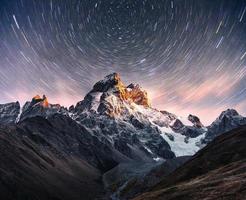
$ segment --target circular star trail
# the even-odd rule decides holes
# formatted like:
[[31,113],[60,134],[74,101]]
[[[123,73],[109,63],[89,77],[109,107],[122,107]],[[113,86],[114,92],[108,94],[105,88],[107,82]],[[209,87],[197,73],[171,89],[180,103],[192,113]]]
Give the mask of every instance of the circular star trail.
[[1,94],[0,103],[19,100],[23,103],[36,94],[46,94],[52,103],[59,103],[67,106],[73,104],[82,99],[96,81],[113,72],[118,72],[126,83],[134,82],[139,84],[148,91],[151,98],[153,107],[173,112],[180,115],[196,114],[207,123],[213,120],[222,110],[230,107],[238,109],[242,114],[246,114],[246,14],[246,2],[242,0],[140,0],[133,1],[129,0],[46,0],[42,1],[30,0],[1,0],[0,7],[0,87]]

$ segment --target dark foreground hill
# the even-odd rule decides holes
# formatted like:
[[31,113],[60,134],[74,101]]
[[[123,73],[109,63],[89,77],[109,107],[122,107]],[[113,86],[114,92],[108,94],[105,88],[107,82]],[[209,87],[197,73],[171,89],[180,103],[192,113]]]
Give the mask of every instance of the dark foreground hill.
[[183,200],[204,199],[208,200],[221,199],[225,200],[234,199],[246,200],[246,126],[238,128],[220,136],[195,155],[189,161],[165,178],[148,192],[134,199],[137,200],[148,200],[152,199],[159,200]]
[[[58,134],[60,130],[55,131],[53,127],[56,120],[50,122],[41,118],[33,118],[17,126],[0,126],[0,193],[1,199],[8,200],[23,200],[60,200],[81,199],[97,199],[97,197],[102,195],[103,189],[101,181],[101,172],[86,161],[74,153],[70,154],[64,150],[62,150],[62,144],[65,140],[62,141]],[[68,137],[68,133],[71,135],[75,134],[70,130],[62,130],[63,137]],[[57,142],[53,142],[49,135],[50,133],[57,138]],[[33,123],[35,123],[35,127],[31,127]],[[46,141],[48,137],[50,140]]]

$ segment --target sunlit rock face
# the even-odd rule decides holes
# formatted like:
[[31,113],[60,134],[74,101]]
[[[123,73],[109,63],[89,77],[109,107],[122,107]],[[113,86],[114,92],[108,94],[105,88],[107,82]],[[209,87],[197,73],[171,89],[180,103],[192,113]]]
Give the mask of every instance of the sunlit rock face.
[[40,116],[47,117],[53,114],[58,113],[62,113],[66,114],[67,112],[67,110],[65,108],[58,104],[50,104],[48,101],[48,99],[44,94],[42,98],[38,95],[35,95],[30,102],[26,102],[23,107],[22,110],[19,120],[22,121],[26,119],[27,118],[35,117],[36,116]]
[[92,92],[107,92],[112,93],[116,96],[120,98],[120,100],[125,101],[133,102],[138,105],[142,105],[146,107],[150,107],[150,101],[149,101],[147,92],[142,89],[138,84],[131,84],[126,87],[124,83],[122,82],[119,74],[118,73],[114,73],[107,76],[102,80],[96,83],[93,88]]
[[137,85],[131,84],[128,86],[127,87],[127,92],[126,92],[129,99],[130,99],[135,103],[138,105],[143,105],[145,107],[150,107],[150,100],[149,100],[147,92],[141,88],[137,83]]
[[38,103],[39,103],[39,105],[47,108],[48,106],[49,108],[49,103],[47,98],[44,94],[42,99],[39,95],[35,95],[37,96],[34,96],[31,103],[34,105]]
[[83,101],[78,103],[75,108],[76,111],[81,111],[88,110],[98,112],[102,114],[105,114],[112,117],[118,116],[122,114],[131,112],[134,108],[134,104],[143,106],[146,108],[150,108],[150,102],[146,91],[145,91],[138,85],[131,84],[127,86],[122,82],[119,73],[114,73],[107,76],[102,80],[101,80],[94,85],[92,90],[87,94]]

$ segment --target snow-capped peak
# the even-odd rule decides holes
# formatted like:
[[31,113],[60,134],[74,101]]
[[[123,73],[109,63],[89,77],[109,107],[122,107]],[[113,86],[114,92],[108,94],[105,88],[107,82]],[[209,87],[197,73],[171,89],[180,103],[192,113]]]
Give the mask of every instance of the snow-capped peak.
[[107,76],[103,79],[99,81],[94,85],[92,90],[85,96],[84,100],[80,102],[76,105],[75,110],[77,113],[85,110],[97,112],[101,114],[106,114],[110,116],[117,116],[127,112],[129,113],[132,108],[133,110],[135,105],[140,105],[146,108],[150,107],[150,102],[146,91],[141,88],[138,84],[131,84],[127,86],[122,82],[119,73],[114,73]]
[[[194,115],[190,115],[187,117],[181,117],[166,111],[160,111],[151,107],[147,92],[137,84],[131,84],[127,86],[122,82],[118,73],[114,73],[107,76],[102,80],[97,82],[83,100],[77,103],[77,105],[70,107],[69,111],[58,104],[49,104],[46,96],[41,97],[37,95],[29,102],[26,103],[22,109],[19,123],[28,118],[39,116],[49,119],[52,115],[59,114],[66,115],[79,124],[90,130],[91,134],[107,145],[108,144],[124,155],[132,159],[151,160],[158,158],[169,159],[175,156],[188,155],[192,155],[204,145],[218,135],[246,123],[246,118],[242,117],[234,109],[229,109],[221,113],[220,117],[210,126],[204,127],[198,117]],[[19,113],[19,105],[0,105],[0,123],[3,122],[15,121]],[[13,115],[9,116],[5,114],[13,111]]]

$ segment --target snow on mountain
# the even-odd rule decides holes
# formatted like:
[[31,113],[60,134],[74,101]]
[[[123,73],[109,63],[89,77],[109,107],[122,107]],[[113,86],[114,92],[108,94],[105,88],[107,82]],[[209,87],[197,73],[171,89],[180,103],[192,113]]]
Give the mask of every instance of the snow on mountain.
[[185,136],[175,132],[170,128],[161,128],[162,133],[161,136],[170,144],[171,148],[171,149],[175,154],[177,157],[180,156],[191,155],[195,154],[199,149],[200,151],[200,145],[199,147],[200,141],[203,137],[204,138],[206,132],[204,130],[204,133],[194,138],[188,138]]
[[0,105],[0,123],[9,123],[14,122],[18,117],[20,121],[37,116],[48,118],[56,114],[64,115],[71,118],[72,120],[89,130],[92,136],[97,138],[100,142],[113,148],[128,158],[135,160],[144,160],[144,161],[168,159],[178,156],[188,155],[192,155],[218,135],[246,123],[246,119],[238,114],[235,110],[231,109],[224,111],[209,127],[204,127],[199,118],[194,115],[189,115],[187,118],[181,117],[167,111],[160,111],[151,107],[147,92],[141,88],[138,84],[131,84],[127,86],[122,82],[119,74],[114,73],[107,76],[95,84],[90,92],[85,96],[83,100],[77,103],[76,106],[71,106],[69,110],[57,104],[50,104],[46,96],[41,97],[37,95],[29,102],[24,105],[20,115],[20,106],[16,103]]
[[94,92],[96,93],[92,94],[92,96],[94,99],[91,109],[95,111],[97,111],[98,108],[100,103],[100,99],[103,93],[99,92]]
[[[138,145],[149,153],[150,153],[153,159],[157,159],[160,157],[165,159],[171,156],[169,149],[177,156],[186,155],[192,155],[200,149],[201,145],[201,139],[205,137],[207,130],[200,121],[198,117],[190,114],[188,118],[180,117],[166,111],[159,111],[150,106],[149,100],[146,100],[147,94],[140,86],[133,84],[125,87],[118,74],[116,73],[109,75],[95,84],[91,92],[88,93],[83,101],[79,102],[75,107],[74,112],[78,122],[87,126],[92,129],[97,130],[103,134],[105,138],[110,138],[109,140],[114,145],[115,140],[124,138],[128,147],[133,145],[131,137],[138,141]],[[155,144],[155,140],[165,144],[165,150],[168,150],[168,154],[157,152],[164,146],[159,146]],[[134,89],[143,92],[137,92],[138,96],[134,96],[135,93],[128,94]],[[127,137],[122,133],[127,133]],[[154,135],[155,139],[152,138]]]

